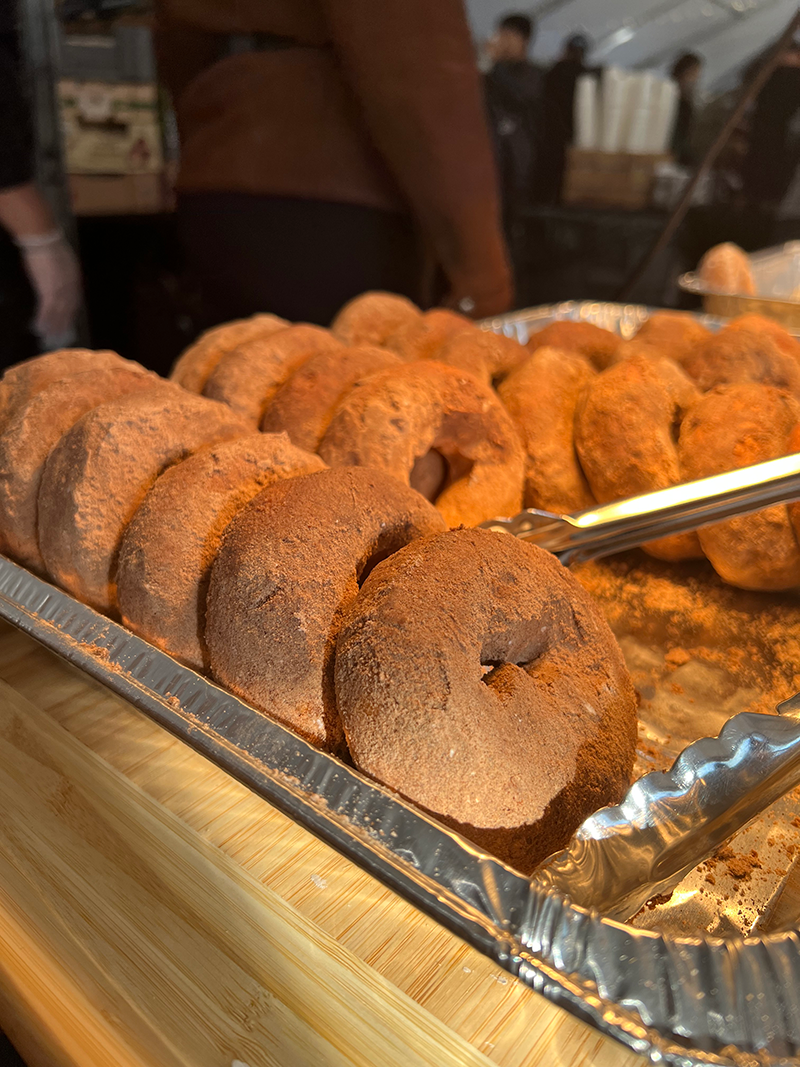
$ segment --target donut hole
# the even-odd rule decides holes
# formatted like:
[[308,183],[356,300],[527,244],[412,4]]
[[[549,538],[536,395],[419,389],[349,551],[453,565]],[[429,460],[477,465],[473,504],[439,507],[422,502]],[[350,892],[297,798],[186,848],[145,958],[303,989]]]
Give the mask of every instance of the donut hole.
[[416,459],[409,477],[410,486],[433,503],[448,487],[470,475],[475,462],[456,451],[433,447]]
[[409,477],[409,485],[432,503],[443,490],[448,480],[449,470],[447,461],[440,451],[433,448],[416,459]]
[[481,679],[485,684],[502,688],[510,666],[529,673],[546,650],[540,630],[525,632],[529,627],[524,627],[518,633],[494,635],[484,642],[480,659]]

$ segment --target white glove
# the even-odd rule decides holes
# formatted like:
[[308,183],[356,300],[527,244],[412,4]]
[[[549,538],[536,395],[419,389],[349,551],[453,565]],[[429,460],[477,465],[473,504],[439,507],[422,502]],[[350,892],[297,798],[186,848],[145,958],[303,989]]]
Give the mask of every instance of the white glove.
[[73,332],[74,323],[81,301],[81,274],[76,256],[60,231],[54,231],[50,234],[26,236],[17,239],[25,267],[37,299],[37,310],[34,326],[35,331],[43,338],[64,338]]

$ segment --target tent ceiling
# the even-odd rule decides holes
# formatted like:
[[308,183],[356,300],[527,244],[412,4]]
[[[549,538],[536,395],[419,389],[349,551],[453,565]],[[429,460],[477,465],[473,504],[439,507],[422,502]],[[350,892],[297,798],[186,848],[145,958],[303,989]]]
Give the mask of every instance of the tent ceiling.
[[476,37],[483,40],[490,35],[497,19],[512,9],[526,11],[536,18],[538,30],[533,56],[538,62],[549,63],[559,54],[564,38],[576,31],[585,32],[593,42],[591,63],[666,69],[680,52],[689,49],[700,52],[706,59],[701,88],[712,92],[733,79],[745,64],[779,34],[797,6],[797,0],[634,0],[542,0],[537,4],[515,4],[513,0],[466,0]]

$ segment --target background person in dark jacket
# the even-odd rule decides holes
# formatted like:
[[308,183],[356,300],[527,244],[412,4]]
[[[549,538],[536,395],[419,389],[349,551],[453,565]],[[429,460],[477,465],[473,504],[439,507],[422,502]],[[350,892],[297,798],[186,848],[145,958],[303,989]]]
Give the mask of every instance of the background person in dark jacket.
[[543,73],[528,60],[528,52],[535,34],[534,24],[528,16],[521,14],[510,14],[501,19],[486,49],[492,64],[485,78],[485,94],[500,179],[504,226],[513,261],[518,262],[524,237],[520,221],[520,212],[534,201],[537,168],[542,130],[542,99]]
[[777,209],[787,192],[800,159],[800,149],[794,128],[800,105],[800,43],[794,41],[782,54],[775,68],[756,99],[751,118],[748,150],[743,166],[744,197],[751,204],[769,212]]
[[685,52],[678,57],[671,70],[671,77],[677,83],[679,91],[679,100],[675,126],[672,139],[671,150],[676,161],[683,166],[690,166],[696,161],[692,143],[694,120],[694,93],[702,66],[702,58],[695,53]]
[[565,41],[562,56],[545,75],[543,99],[544,124],[543,141],[543,157],[540,170],[539,198],[546,203],[558,203],[560,196],[566,162],[566,149],[572,143],[574,135],[574,100],[577,78],[586,71],[585,58],[590,46],[588,38],[581,34],[574,34]]

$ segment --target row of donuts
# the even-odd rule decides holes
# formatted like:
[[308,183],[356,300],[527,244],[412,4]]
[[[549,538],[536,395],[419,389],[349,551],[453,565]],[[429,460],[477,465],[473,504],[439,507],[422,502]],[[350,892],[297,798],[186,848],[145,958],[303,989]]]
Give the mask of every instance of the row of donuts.
[[328,469],[321,458],[292,444],[285,434],[261,433],[225,404],[192,393],[110,353],[71,350],[42,356],[7,371],[0,383],[0,535],[2,550],[184,662],[200,670],[316,745],[334,752],[524,871],[564,843],[581,820],[598,807],[619,800],[632,772],[636,727],[636,698],[619,649],[592,599],[550,555],[507,537],[478,530],[448,531],[442,515],[418,493],[381,470],[346,466]]
[[[483,331],[455,313],[439,309],[424,313],[400,296],[366,293],[345,306],[328,331],[302,325],[291,327],[264,316],[212,330],[182,356],[175,368],[174,379],[225,402],[265,430],[285,430],[293,441],[317,452],[329,464],[369,465],[386,470],[435,501],[450,525],[474,525],[493,516],[514,514],[522,505],[567,513],[775,457],[800,448],[800,344],[778,324],[757,316],[743,316],[715,334],[686,313],[654,313],[630,341],[587,322],[556,321],[533,335],[525,348],[510,338]],[[800,585],[799,511],[783,507],[647,546],[651,554],[670,560],[707,557],[724,580],[748,589],[781,589]],[[257,331],[264,317],[270,332],[242,338],[242,331]],[[311,338],[325,350],[307,354]]]
[[[568,357],[545,356],[546,348],[536,348],[533,363],[522,371],[546,379],[564,407],[563,423],[572,429],[572,482],[558,501],[529,485],[527,500],[534,506],[572,510],[668,487],[800,451],[800,343],[778,324],[756,315],[741,316],[714,334],[688,315],[661,312],[652,316],[630,342],[583,324],[557,323],[534,336],[531,344],[558,343],[572,350]],[[653,556],[671,561],[706,557],[724,580],[745,589],[778,590],[800,586],[800,506],[783,505],[644,546]],[[509,388],[519,397],[523,391],[512,374],[499,390],[514,415]],[[530,389],[528,418],[535,418],[537,397]]]
[[506,373],[526,356],[525,350],[515,341],[481,331],[461,315],[441,308],[424,314],[404,297],[375,293],[357,298],[343,309],[329,330],[303,324],[289,325],[266,315],[212,329],[178,359],[171,380],[226,404],[254,427],[269,432],[286,431],[294,443],[317,453],[330,465],[367,465],[386,470],[435,501],[449,525],[473,525],[497,515],[515,513],[521,509],[524,458],[517,431],[491,385],[492,379]]

